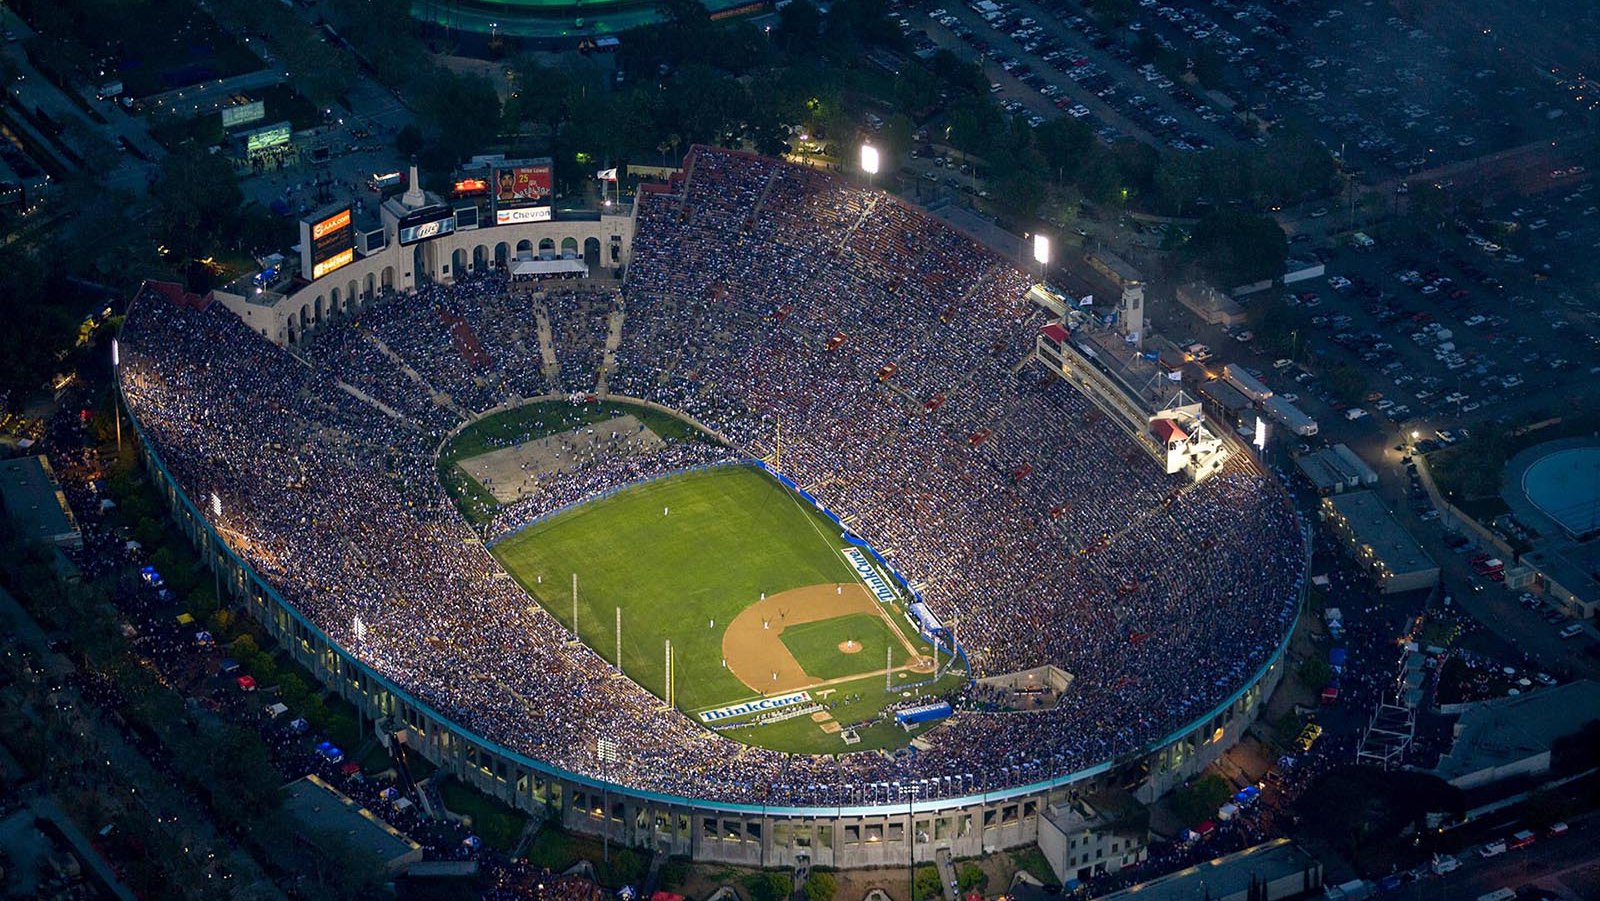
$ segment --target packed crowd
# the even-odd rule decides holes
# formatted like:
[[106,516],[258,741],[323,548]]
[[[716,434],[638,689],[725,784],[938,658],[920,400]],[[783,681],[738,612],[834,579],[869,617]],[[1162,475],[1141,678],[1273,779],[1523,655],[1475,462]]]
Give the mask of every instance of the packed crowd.
[[[564,643],[565,630],[510,583],[448,502],[432,466],[438,436],[463,414],[543,390],[532,311],[504,304],[504,276],[484,275],[384,302],[310,346],[311,367],[253,333],[225,309],[142,297],[124,325],[123,389],[145,435],[192,498],[217,494],[222,512],[199,506],[292,606],[376,671],[457,723],[528,756],[578,773],[600,774],[596,736],[626,735],[628,786],[719,801],[831,805],[894,802],[906,784],[925,796],[958,795],[1036,782],[1149,746],[1206,714],[1266,663],[1290,624],[1304,573],[1304,542],[1291,504],[1273,481],[1241,457],[1198,486],[1167,475],[1072,388],[1026,369],[1014,375],[1043,319],[1026,299],[1027,275],[943,224],[887,196],[772,160],[700,148],[691,155],[680,191],[642,200],[609,390],[681,409],[727,438],[733,448],[715,452],[687,445],[570,474],[502,514],[505,529],[667,468],[768,453],[781,416],[784,472],[855,526],[905,574],[959,639],[980,676],[1053,662],[1077,678],[1053,709],[1001,715],[959,712],[922,751],[812,758],[749,747],[707,733],[627,681],[613,679],[599,655]],[[604,340],[615,301],[553,306],[579,312],[574,339]],[[344,382],[399,414],[382,415]]]

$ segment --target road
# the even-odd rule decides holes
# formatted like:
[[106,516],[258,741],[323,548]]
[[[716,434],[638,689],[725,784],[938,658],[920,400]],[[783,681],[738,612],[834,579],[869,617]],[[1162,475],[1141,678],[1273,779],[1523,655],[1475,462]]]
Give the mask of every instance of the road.
[[[240,891],[247,891],[260,898],[283,898],[254,858],[218,831],[213,820],[198,811],[196,800],[176,786],[172,774],[160,772],[107,721],[96,706],[85,700],[76,688],[69,685],[57,693],[68,699],[67,705],[83,712],[80,721],[92,731],[78,739],[104,756],[106,766],[119,774],[100,783],[108,794],[119,788],[135,787],[138,793],[106,799],[108,808],[115,803],[137,805],[170,834],[192,848],[198,862],[203,850],[218,856],[239,880]],[[30,647],[51,674],[73,670],[70,660],[48,648],[48,635],[9,593],[0,588],[0,622],[18,644]],[[94,824],[79,824],[81,828],[95,829]],[[80,778],[99,778],[90,774],[80,774]],[[50,808],[65,819],[52,802]],[[30,802],[38,806],[41,800]]]
[[1596,828],[1592,817],[1585,821],[1574,821],[1570,832],[1564,837],[1540,839],[1532,848],[1509,852],[1487,860],[1470,851],[1460,855],[1461,869],[1441,877],[1425,879],[1408,886],[1396,897],[1410,901],[1457,901],[1476,898],[1502,887],[1518,890],[1531,884],[1550,897],[1571,901],[1600,898],[1600,863],[1593,833]]
[[[90,139],[102,139],[114,146],[123,138],[147,159],[142,160],[130,155],[122,156],[114,169],[99,174],[99,179],[109,187],[141,193],[147,185],[153,165],[166,155],[166,151],[151,138],[143,123],[125,114],[114,102],[95,99],[91,91],[82,95],[83,102],[95,111],[98,121],[37,71],[28,59],[20,41],[0,45],[0,52],[22,77],[20,81],[7,87],[23,105],[38,105],[59,122],[75,122],[82,128],[76,132]],[[2,11],[0,17],[6,28],[24,38],[34,34],[25,22],[9,11]],[[92,158],[88,147],[73,146],[73,150],[88,160]],[[71,142],[74,131],[68,129],[62,139]]]

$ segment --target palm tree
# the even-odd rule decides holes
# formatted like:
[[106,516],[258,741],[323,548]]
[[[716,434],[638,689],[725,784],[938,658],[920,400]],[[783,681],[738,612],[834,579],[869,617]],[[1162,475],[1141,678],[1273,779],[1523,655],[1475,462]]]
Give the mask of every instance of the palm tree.
[[661,155],[663,169],[666,164],[666,153],[672,146],[666,141],[658,142],[658,150]]
[[674,154],[674,159],[680,162],[676,151],[682,142],[682,138],[676,133],[671,133],[667,139]]

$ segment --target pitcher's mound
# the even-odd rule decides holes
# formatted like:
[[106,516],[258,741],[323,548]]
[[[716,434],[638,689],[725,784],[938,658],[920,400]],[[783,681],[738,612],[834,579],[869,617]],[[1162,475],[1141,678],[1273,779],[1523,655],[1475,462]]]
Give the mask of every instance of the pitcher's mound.
[[837,647],[840,652],[846,654],[854,654],[859,653],[862,649],[862,643],[853,639],[838,643]]

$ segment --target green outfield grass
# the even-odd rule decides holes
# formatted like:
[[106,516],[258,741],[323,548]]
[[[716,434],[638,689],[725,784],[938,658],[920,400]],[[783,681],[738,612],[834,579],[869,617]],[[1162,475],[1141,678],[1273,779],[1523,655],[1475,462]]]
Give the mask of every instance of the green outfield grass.
[[[626,673],[653,693],[664,695],[663,639],[671,639],[677,654],[677,706],[690,711],[751,698],[753,692],[722,666],[721,641],[727,623],[761,595],[816,584],[855,581],[853,572],[840,555],[837,527],[756,467],[724,467],[644,484],[566,512],[495,545],[494,552],[512,575],[552,613],[570,627],[572,573],[579,576],[579,634],[588,645],[615,662],[615,609],[623,608],[623,666]],[[882,644],[875,659],[862,653],[857,673],[882,668]],[[797,658],[810,672],[811,658]]]
[[[784,627],[779,639],[802,664],[808,674],[823,679],[843,678],[871,669],[882,669],[887,647],[894,647],[894,666],[901,666],[908,662],[908,655],[881,617],[864,614],[853,614],[841,617]],[[854,654],[845,654],[838,649],[838,644],[852,639],[861,643],[862,649]]]
[[[804,716],[780,722],[729,730],[724,735],[747,744],[795,753],[831,754],[900,749],[912,739],[938,724],[925,724],[908,732],[900,728],[891,717],[872,726],[857,730],[859,744],[846,746],[837,735],[823,732],[809,717]],[[883,676],[878,675],[830,686],[832,693],[818,698],[841,725],[862,721],[875,716],[888,702],[902,700],[898,691],[892,694],[885,691]],[[965,679],[965,670],[958,670],[944,676],[937,685],[919,689],[923,694],[935,694],[958,689]],[[915,674],[896,674],[896,686],[920,680]]]

